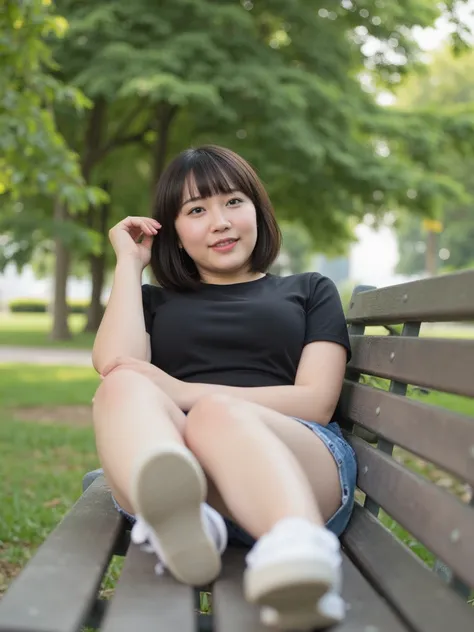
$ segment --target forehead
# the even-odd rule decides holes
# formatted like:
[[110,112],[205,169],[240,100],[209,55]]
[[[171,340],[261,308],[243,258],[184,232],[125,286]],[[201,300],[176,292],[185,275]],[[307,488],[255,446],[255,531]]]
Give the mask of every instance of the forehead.
[[214,173],[205,173],[197,174],[190,172],[184,181],[181,199],[182,204],[188,200],[194,198],[206,198],[221,194],[226,194],[239,188],[238,185],[230,175],[226,174],[222,169]]

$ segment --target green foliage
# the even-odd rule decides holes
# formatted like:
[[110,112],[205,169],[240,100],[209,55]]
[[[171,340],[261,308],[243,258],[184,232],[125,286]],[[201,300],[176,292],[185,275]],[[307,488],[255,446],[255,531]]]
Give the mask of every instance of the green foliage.
[[[453,56],[448,49],[443,49],[432,56],[430,63],[408,80],[398,94],[399,107],[411,107],[415,111],[435,111],[446,120],[445,128],[456,129],[452,144],[447,143],[432,159],[432,167],[446,179],[456,182],[463,195],[440,201],[434,212],[443,225],[443,232],[436,237],[436,249],[438,257],[438,268],[442,272],[474,266],[474,253],[472,247],[474,240],[474,187],[472,176],[474,161],[469,133],[463,130],[463,121],[467,121],[474,111],[474,53],[470,51],[459,57]],[[397,233],[400,255],[397,271],[403,274],[416,274],[425,271],[426,234],[419,218],[402,214],[397,221]]]
[[307,230],[300,224],[296,222],[291,223],[287,222],[281,222],[282,240],[282,249],[279,257],[273,266],[271,272],[275,274],[294,274],[304,272],[309,269],[311,255],[314,254],[313,246],[313,242]]
[[9,301],[8,308],[11,313],[46,313],[48,305],[46,301],[41,299],[27,298],[20,298]]
[[[441,199],[465,199],[465,190],[453,178],[434,168],[436,156],[448,146],[457,144],[466,150],[474,137],[474,117],[467,111],[444,115],[395,111],[378,106],[374,98],[377,87],[392,87],[419,65],[419,50],[410,28],[431,26],[443,10],[457,28],[454,46],[459,47],[467,35],[456,21],[455,5],[441,7],[428,0],[405,0],[381,5],[380,0],[346,1],[328,9],[322,0],[270,0],[264,4],[219,0],[165,0],[157,6],[145,0],[105,0],[87,5],[77,0],[62,0],[57,6],[70,25],[62,39],[48,38],[56,63],[48,76],[52,81],[82,90],[92,107],[80,116],[63,102],[54,101],[55,120],[69,145],[81,156],[82,177],[91,184],[100,184],[103,178],[110,180],[112,201],[109,225],[127,214],[145,214],[149,210],[153,184],[167,160],[182,148],[204,142],[215,142],[234,148],[255,165],[270,193],[280,220],[299,221],[311,238],[315,249],[326,252],[343,249],[352,238],[352,226],[367,212],[381,215],[387,208],[404,207],[430,214]],[[97,213],[86,212],[71,216],[61,230],[79,230],[80,238],[70,241],[72,251],[81,257],[105,247],[98,235]],[[8,244],[14,259],[28,260],[33,250],[18,230]],[[45,226],[51,211],[41,200],[22,209],[22,214],[39,219],[37,226]],[[361,83],[361,74],[370,78],[370,86]],[[50,228],[37,236],[50,235]]]
[[[48,313],[50,306],[46,300],[30,298],[18,298],[13,300],[9,301],[8,306],[9,311],[13,313]],[[69,299],[67,303],[70,314],[86,314],[89,305],[89,301],[76,299],[75,300]]]
[[[436,197],[462,194],[452,181],[425,169],[445,136],[441,121],[433,116],[428,125],[419,117],[407,118],[380,108],[360,85],[359,72],[369,70],[375,83],[394,82],[396,73],[403,75],[417,64],[419,50],[409,30],[413,25],[428,26],[440,15],[440,9],[427,0],[407,0],[393,5],[367,0],[362,9],[351,2],[328,11],[320,1],[298,0],[287,4],[280,0],[244,5],[234,2],[179,0],[161,2],[159,9],[144,0],[134,2],[103,2],[92,7],[65,0],[62,6],[71,26],[66,37],[55,50],[64,77],[78,85],[96,103],[104,99],[108,117],[100,157],[104,148],[120,148],[144,132],[145,145],[153,145],[167,119],[173,120],[166,131],[168,142],[167,158],[187,145],[210,141],[229,145],[251,160],[261,173],[282,219],[300,219],[313,239],[315,247],[326,248],[328,243],[343,243],[352,237],[346,220],[351,216],[360,217],[369,209],[380,212],[393,203],[430,210]],[[368,56],[364,49],[369,40],[377,43],[377,53]],[[382,140],[392,144],[388,157],[377,150]],[[420,147],[419,139],[430,132],[431,142]],[[410,190],[417,190],[416,201],[405,194]],[[411,143],[406,142],[407,126],[411,128]],[[472,134],[474,126],[470,120],[466,130]]]
[[2,205],[26,197],[40,194],[50,198],[56,196],[68,203],[71,208],[81,208],[88,204],[88,194],[81,175],[77,156],[68,147],[56,127],[53,110],[57,104],[78,113],[90,104],[79,90],[58,80],[52,73],[56,67],[46,38],[62,38],[67,30],[67,21],[52,10],[50,0],[29,0],[25,2],[6,0],[0,15],[0,31],[2,35],[2,71],[0,77],[0,192]]

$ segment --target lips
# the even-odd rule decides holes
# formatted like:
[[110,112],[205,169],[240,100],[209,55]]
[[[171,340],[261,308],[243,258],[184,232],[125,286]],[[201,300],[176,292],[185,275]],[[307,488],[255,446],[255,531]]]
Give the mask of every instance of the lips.
[[211,247],[213,251],[224,254],[225,253],[230,253],[234,248],[238,242],[238,239],[227,239],[225,240],[221,240],[217,242]]
[[238,240],[236,239],[224,239],[226,240],[221,240],[212,245],[213,248],[218,247],[224,247],[236,242]]

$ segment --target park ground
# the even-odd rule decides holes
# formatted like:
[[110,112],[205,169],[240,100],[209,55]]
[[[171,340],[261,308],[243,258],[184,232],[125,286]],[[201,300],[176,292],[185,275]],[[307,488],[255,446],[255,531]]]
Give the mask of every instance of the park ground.
[[[91,400],[99,382],[93,368],[85,366],[44,365],[4,362],[0,364],[0,514],[0,595],[46,537],[81,494],[81,481],[84,473],[99,466],[91,423]],[[47,335],[49,323],[46,316],[0,316],[0,345],[52,348],[90,349],[93,337],[77,333],[73,340],[64,344],[50,345]],[[403,450],[396,449],[395,457],[418,474],[449,490],[465,501],[469,499],[470,490],[447,473]],[[411,395],[436,405],[474,416],[474,400],[435,392],[425,395],[415,393]],[[407,545],[429,565],[434,564],[433,556],[418,542],[386,514],[382,514],[382,519],[387,527],[397,532]],[[103,595],[110,593],[120,567],[120,560],[115,560],[103,585]],[[440,329],[434,334],[474,337],[470,330],[459,331]],[[72,319],[73,331],[79,332],[83,324],[82,317]]]

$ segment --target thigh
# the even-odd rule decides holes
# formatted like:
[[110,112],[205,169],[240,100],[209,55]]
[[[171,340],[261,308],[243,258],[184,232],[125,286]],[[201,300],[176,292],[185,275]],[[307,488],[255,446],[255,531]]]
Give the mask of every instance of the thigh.
[[296,458],[310,483],[315,497],[324,519],[329,520],[341,505],[342,494],[338,466],[331,452],[322,440],[309,428],[295,419],[262,407],[261,416],[263,423],[286,445]]
[[[312,430],[296,420],[266,407],[242,400],[229,398],[229,410],[232,409],[232,414],[245,415],[248,410],[263,423],[285,444],[295,457],[309,482],[323,517],[327,522],[340,507],[342,500],[342,494],[338,466],[333,456],[325,444]],[[210,480],[208,497],[209,503],[225,516],[232,517],[215,485]]]

